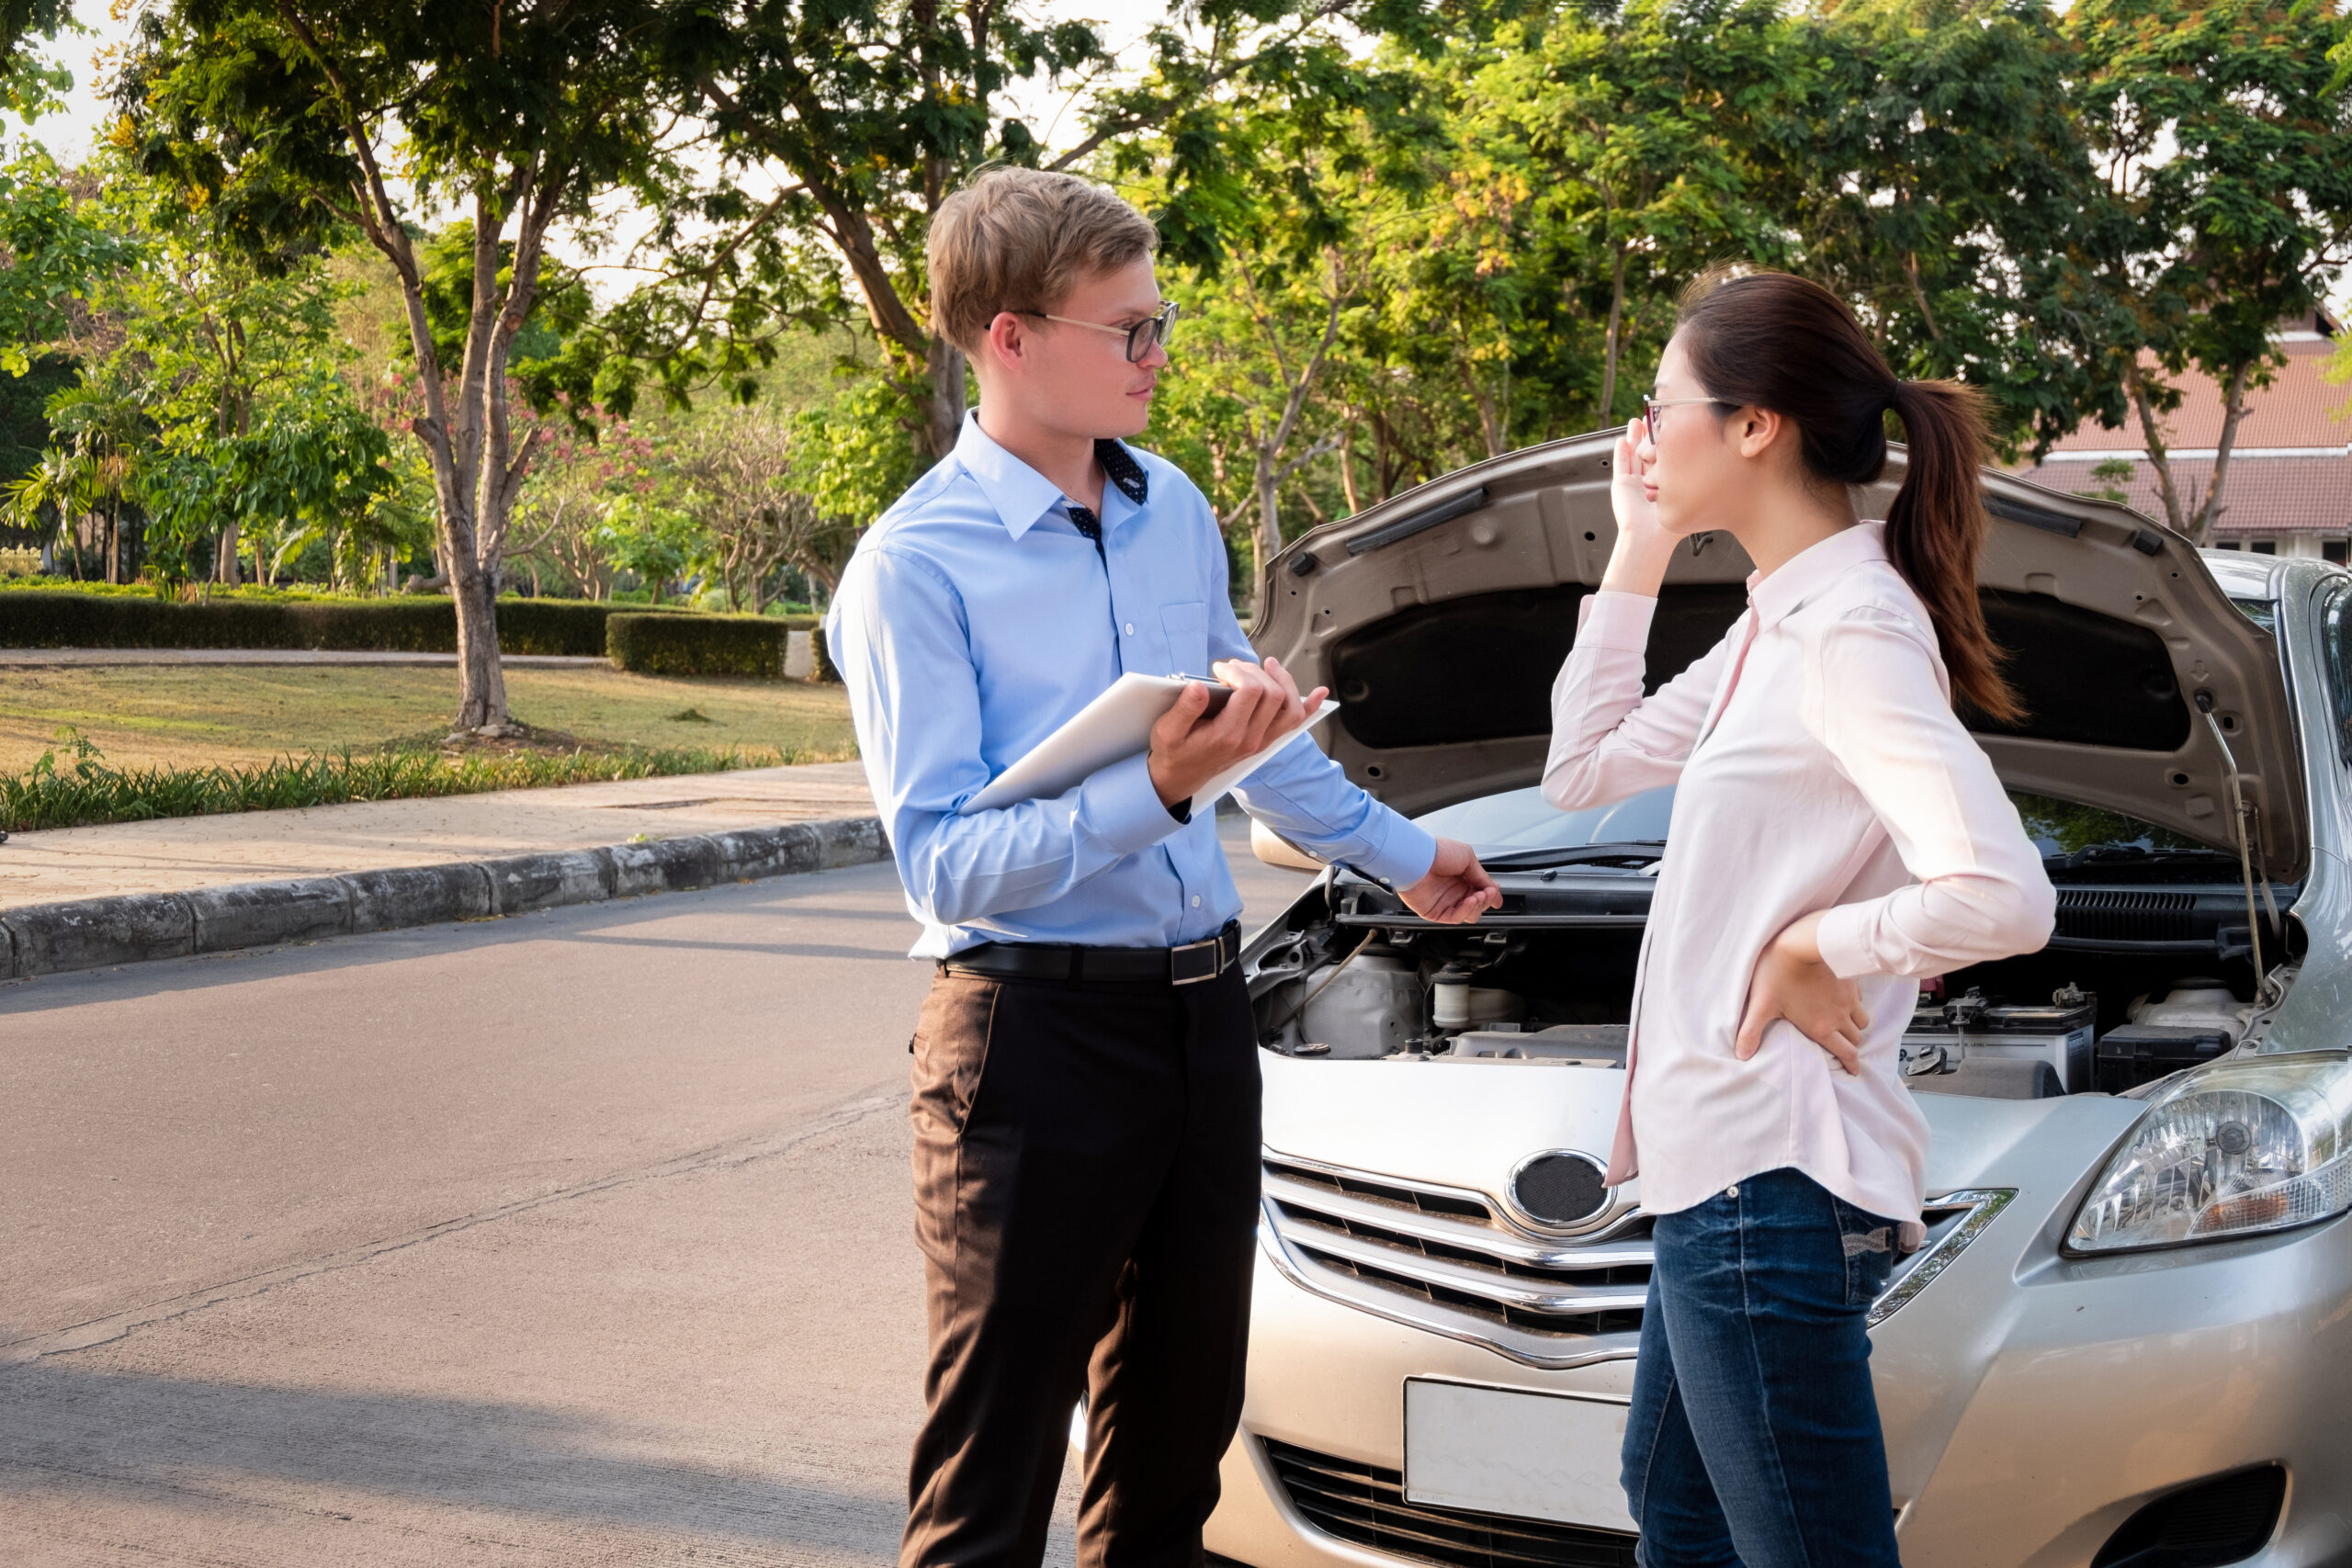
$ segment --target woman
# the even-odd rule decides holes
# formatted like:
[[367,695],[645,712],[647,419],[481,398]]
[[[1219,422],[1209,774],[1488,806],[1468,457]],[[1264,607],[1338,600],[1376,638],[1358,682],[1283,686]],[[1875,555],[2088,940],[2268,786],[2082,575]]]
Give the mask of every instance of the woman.
[[[2042,947],[2052,925],[2053,895],[2013,805],[1952,710],[1956,695],[1997,718],[2018,716],[1976,599],[1983,419],[1972,392],[1948,381],[1897,381],[1838,298],[1804,279],[1763,273],[1704,277],[1687,294],[1652,397],[1618,445],[1613,491],[1619,537],[1554,693],[1555,730],[1544,790],[1564,810],[1600,805],[1664,784],[1679,784],[1636,983],[1633,1053],[1609,1181],[1640,1178],[1657,1248],[1623,1462],[1645,1568],[1737,1562],[1752,1568],[1896,1563],[1889,1480],[1869,1371],[1864,1316],[1898,1252],[1917,1245],[1927,1128],[1897,1074],[1896,1050],[1924,976]],[[1645,700],[1644,649],[1659,584],[1680,539],[1727,531],[1754,562],[1749,607],[1715,649]],[[1890,409],[1908,441],[1908,469],[1883,523],[1858,521],[1852,490],[1882,476]]]

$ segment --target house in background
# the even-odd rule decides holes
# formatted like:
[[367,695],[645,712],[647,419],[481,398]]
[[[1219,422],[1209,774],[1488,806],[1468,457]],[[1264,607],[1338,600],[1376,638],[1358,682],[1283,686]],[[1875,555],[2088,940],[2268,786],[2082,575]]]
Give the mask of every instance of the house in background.
[[[2342,341],[2343,325],[2323,310],[2290,324],[2278,337],[2287,360],[2268,387],[2250,389],[2224,480],[2222,508],[2207,543],[2211,547],[2345,562],[2352,513],[2352,388],[2325,378]],[[2086,425],[2059,443],[2040,466],[2020,467],[2019,475],[2054,491],[2118,499],[2159,522],[2166,514],[2135,416],[2115,431]],[[2193,372],[2177,378],[2185,395],[2181,408],[2164,419],[2171,472],[2184,514],[2194,516],[2212,472],[2224,412],[2220,389],[2211,379]]]

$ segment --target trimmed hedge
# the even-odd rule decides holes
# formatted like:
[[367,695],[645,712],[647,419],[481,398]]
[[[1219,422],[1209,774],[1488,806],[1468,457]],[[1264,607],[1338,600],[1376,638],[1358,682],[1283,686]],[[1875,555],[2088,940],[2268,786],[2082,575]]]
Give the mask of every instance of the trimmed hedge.
[[[0,591],[0,646],[22,648],[169,648],[449,653],[456,650],[455,604],[442,596],[363,601],[276,602],[227,598],[195,604],[125,595]],[[606,623],[621,610],[605,603],[514,598],[496,603],[500,647],[507,654],[598,657],[607,652]],[[637,610],[630,613],[667,619],[701,619],[677,612]]]
[[623,614],[613,614],[606,622],[607,653],[616,668],[636,672],[666,675],[720,675],[775,679],[782,678],[789,626],[785,618],[747,615]]

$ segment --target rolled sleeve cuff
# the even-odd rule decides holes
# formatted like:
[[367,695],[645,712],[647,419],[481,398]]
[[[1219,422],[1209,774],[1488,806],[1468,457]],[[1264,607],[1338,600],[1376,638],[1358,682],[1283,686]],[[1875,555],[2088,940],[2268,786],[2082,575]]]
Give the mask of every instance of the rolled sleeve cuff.
[[1433,863],[1437,846],[1433,835],[1385,807],[1380,809],[1386,819],[1385,830],[1374,825],[1375,849],[1356,867],[1400,889],[1413,886],[1428,874]]
[[1091,824],[1103,843],[1119,855],[1134,854],[1182,829],[1185,824],[1179,821],[1160,800],[1149,773],[1148,754],[1141,753],[1104,768],[1089,777],[1081,787],[1081,819]]
[[1816,931],[1816,943],[1824,964],[1840,979],[1852,979],[1885,972],[1871,949],[1868,937],[1871,906],[1866,904],[1838,905],[1824,912]]
[[1650,627],[1658,603],[1655,597],[1615,591],[1600,591],[1587,596],[1580,607],[1577,645],[1606,648],[1635,653],[1645,653]]

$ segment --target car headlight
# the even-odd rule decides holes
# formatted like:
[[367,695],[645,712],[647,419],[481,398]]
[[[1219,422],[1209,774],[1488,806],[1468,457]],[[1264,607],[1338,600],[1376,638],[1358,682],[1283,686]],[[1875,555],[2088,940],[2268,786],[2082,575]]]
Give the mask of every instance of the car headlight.
[[2075,1218],[2068,1240],[2069,1251],[2091,1253],[2163,1247],[2275,1231],[2333,1216],[2352,1207],[2352,1060],[2326,1056],[2226,1064],[2192,1074],[2148,1110],[2123,1148],[2116,1154]]

